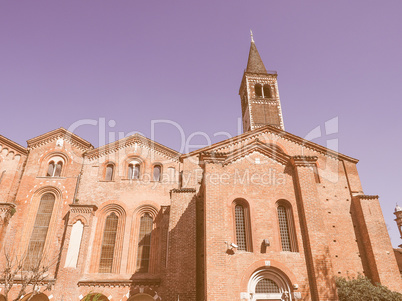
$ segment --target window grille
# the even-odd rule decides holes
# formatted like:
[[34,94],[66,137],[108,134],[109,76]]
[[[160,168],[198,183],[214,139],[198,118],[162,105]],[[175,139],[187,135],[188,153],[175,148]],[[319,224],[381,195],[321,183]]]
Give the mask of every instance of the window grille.
[[255,289],[255,293],[261,293],[265,294],[270,293],[280,293],[280,290],[278,286],[273,280],[264,278],[258,282]]
[[150,256],[151,238],[151,234],[153,227],[153,220],[151,216],[147,213],[146,213],[140,218],[139,240],[138,244],[137,267],[137,272],[148,272]]
[[161,177],[161,166],[159,165],[155,165],[153,171],[153,180],[156,181],[160,181]]
[[45,193],[41,198],[38,210],[36,216],[33,229],[29,243],[25,265],[25,269],[29,270],[37,264],[38,264],[41,259],[46,239],[54,205],[55,201],[55,196],[50,193]]
[[285,251],[291,251],[291,243],[290,239],[289,230],[288,215],[284,206],[279,206],[277,210],[278,210],[278,215],[280,234],[281,238],[282,250]]
[[118,221],[117,215],[113,212],[106,218],[102,244],[101,247],[101,252],[99,269],[99,273],[111,273],[112,269],[114,256],[114,252],[116,240]]
[[113,167],[115,167],[111,164],[108,164],[106,167],[106,171],[105,180],[108,181],[112,181],[113,177]]
[[247,250],[246,235],[245,220],[244,207],[240,205],[236,205],[235,208],[235,215],[236,235],[236,242],[238,246],[238,250]]

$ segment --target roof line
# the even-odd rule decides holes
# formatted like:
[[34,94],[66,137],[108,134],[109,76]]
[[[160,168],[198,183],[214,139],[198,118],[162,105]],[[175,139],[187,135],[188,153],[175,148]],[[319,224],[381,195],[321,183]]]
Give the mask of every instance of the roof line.
[[318,144],[305,139],[290,133],[283,130],[278,129],[270,125],[267,125],[258,129],[241,134],[232,138],[228,139],[218,142],[206,147],[182,155],[179,159],[182,159],[193,156],[198,154],[230,143],[237,142],[250,136],[252,136],[268,130],[273,133],[278,134],[284,139],[288,139],[294,142],[301,144],[318,151],[322,153],[326,153],[332,156],[338,157],[344,160],[351,161],[349,162],[357,163],[359,160],[348,156],[325,147]]
[[24,154],[26,154],[28,153],[27,148],[26,148],[19,144],[6,137],[2,135],[0,135],[0,141],[4,143],[9,147],[15,148],[15,149]]

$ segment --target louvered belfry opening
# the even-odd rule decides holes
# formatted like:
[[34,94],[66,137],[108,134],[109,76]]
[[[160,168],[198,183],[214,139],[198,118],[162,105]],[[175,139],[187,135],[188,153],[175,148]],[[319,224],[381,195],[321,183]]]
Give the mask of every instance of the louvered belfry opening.
[[288,217],[285,206],[278,206],[278,210],[277,208],[278,214],[279,226],[281,239],[282,249],[284,251],[292,251],[291,246],[290,236],[289,229]]
[[40,202],[36,216],[33,229],[29,243],[26,257],[25,266],[24,265],[25,270],[30,270],[38,264],[42,259],[44,247],[47,235],[55,201],[55,196],[51,193],[45,193],[41,198]]
[[236,237],[236,242],[238,246],[238,250],[242,250],[246,251],[247,249],[246,227],[245,222],[245,211],[243,206],[241,205],[236,205],[235,208],[235,217]]
[[101,252],[99,268],[99,273],[110,273],[112,272],[115,247],[118,223],[118,217],[113,211],[106,219],[101,248]]
[[261,293],[265,294],[270,293],[280,293],[280,290],[278,286],[273,280],[269,279],[261,279],[257,284],[255,289],[255,293]]
[[151,243],[151,235],[153,227],[153,219],[149,213],[145,213],[140,220],[139,239],[138,243],[137,266],[136,272],[140,272],[144,273],[148,272],[149,266],[150,257]]

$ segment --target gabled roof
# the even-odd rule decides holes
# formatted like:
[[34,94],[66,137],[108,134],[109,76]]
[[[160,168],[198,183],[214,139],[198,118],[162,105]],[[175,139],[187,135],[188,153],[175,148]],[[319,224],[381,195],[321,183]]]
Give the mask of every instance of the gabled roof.
[[35,148],[50,142],[51,141],[61,138],[73,144],[79,148],[85,151],[86,150],[94,148],[91,143],[83,139],[77,135],[61,127],[49,132],[28,140],[27,139],[28,148]]
[[8,147],[8,148],[12,148],[14,150],[19,152],[23,154],[27,154],[27,149],[19,144],[1,135],[0,136],[0,144],[2,144],[4,149],[4,145]]
[[254,41],[252,39],[249,52],[248,62],[247,65],[246,72],[255,73],[267,73],[267,71],[261,58],[258,51]]
[[251,138],[258,138],[258,136],[264,133],[270,133],[278,136],[281,138],[303,146],[304,147],[311,149],[320,153],[334,158],[337,158],[355,163],[357,163],[359,160],[342,154],[305,139],[269,125],[250,131],[234,137],[188,153],[181,156],[181,160],[190,156],[199,155],[203,153],[208,153],[212,152],[219,153],[224,155],[226,153],[220,153],[220,150],[229,146],[241,143]]
[[174,160],[178,161],[181,154],[174,150],[152,140],[137,133],[130,136],[108,144],[89,151],[86,155],[89,159],[96,158],[111,153],[115,152],[122,148],[124,148],[130,145],[134,145],[136,143],[144,146],[170,158]]
[[275,145],[271,144],[262,143],[257,137],[254,141],[243,147],[237,149],[233,151],[225,153],[209,152],[203,152],[200,154],[201,158],[201,161],[207,161],[220,162],[224,166],[236,161],[254,152],[258,152],[276,161],[281,164],[286,165],[290,161],[291,157],[285,153]]

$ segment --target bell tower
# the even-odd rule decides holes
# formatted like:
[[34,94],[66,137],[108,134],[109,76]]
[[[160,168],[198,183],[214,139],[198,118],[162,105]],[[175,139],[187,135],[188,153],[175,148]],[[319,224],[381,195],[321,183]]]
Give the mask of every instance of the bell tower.
[[243,127],[243,132],[249,131],[268,125],[284,130],[284,126],[280,101],[277,82],[277,73],[274,71],[267,71],[257,49],[251,31],[251,42],[247,66],[246,70],[244,72],[239,92],[241,100]]

